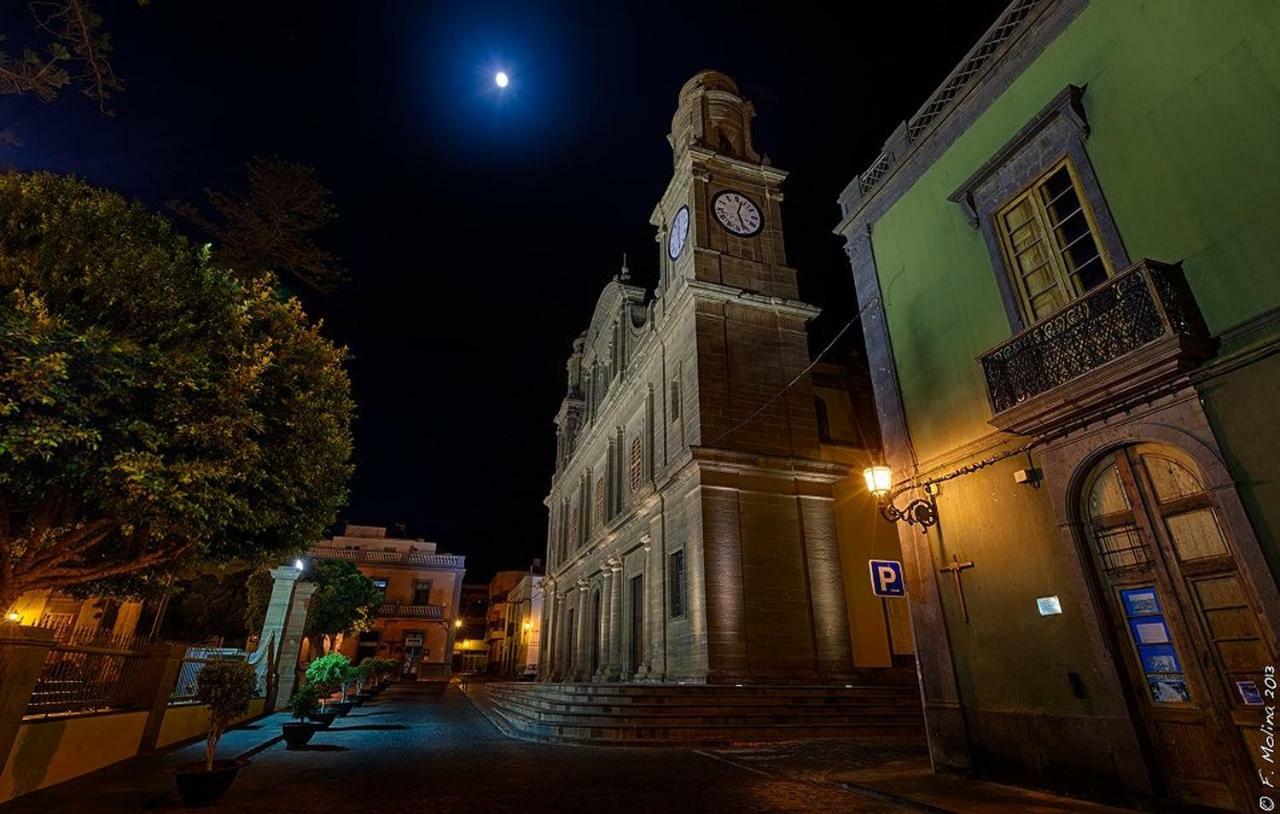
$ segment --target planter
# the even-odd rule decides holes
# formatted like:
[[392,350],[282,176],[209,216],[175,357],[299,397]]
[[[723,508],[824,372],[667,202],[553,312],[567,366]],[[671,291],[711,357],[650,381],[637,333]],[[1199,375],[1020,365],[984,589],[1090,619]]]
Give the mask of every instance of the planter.
[[310,723],[292,722],[283,724],[283,736],[289,750],[297,749],[307,744],[318,729]]
[[349,701],[339,701],[327,704],[327,708],[335,713],[339,717],[345,717],[350,711],[352,707],[352,703]]
[[312,723],[317,729],[328,729],[337,716],[337,712],[332,710],[311,713],[308,717],[308,721]]
[[348,696],[348,700],[347,703],[353,708],[360,707],[364,703],[365,699],[361,697],[352,695],[353,696]]
[[185,805],[189,807],[196,807],[209,805],[218,800],[228,789],[241,769],[248,762],[237,759],[214,760],[213,771],[207,771],[203,761],[181,765],[173,769],[178,792]]
[[357,695],[358,700],[362,703],[366,703],[373,700],[376,696],[376,693],[367,691],[362,691]]

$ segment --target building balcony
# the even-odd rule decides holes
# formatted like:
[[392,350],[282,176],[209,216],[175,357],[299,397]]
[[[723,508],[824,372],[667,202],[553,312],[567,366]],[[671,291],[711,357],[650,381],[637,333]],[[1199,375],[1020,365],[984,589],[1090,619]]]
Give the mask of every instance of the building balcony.
[[338,559],[366,563],[395,564],[431,568],[461,569],[464,565],[465,557],[461,555],[439,554],[430,554],[418,552],[382,551],[363,549],[351,549],[322,546],[316,546],[311,549],[311,556],[322,559]]
[[1214,345],[1180,267],[1144,259],[1088,293],[979,357],[993,414],[992,424],[1002,430],[1027,435],[1068,428],[1072,423],[1129,403],[1134,397],[1149,396],[1214,353]]
[[382,604],[379,608],[378,614],[379,618],[408,618],[434,620],[444,620],[444,606],[440,605],[416,604],[409,604],[388,602]]

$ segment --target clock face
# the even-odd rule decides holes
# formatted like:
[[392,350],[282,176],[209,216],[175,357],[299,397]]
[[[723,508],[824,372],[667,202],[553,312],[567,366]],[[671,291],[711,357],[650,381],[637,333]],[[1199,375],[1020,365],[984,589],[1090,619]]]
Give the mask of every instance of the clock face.
[[722,191],[715,196],[712,203],[713,212],[718,222],[729,232],[743,236],[752,236],[760,232],[762,225],[762,216],[756,205],[744,195],[735,191]]
[[687,240],[689,228],[689,211],[687,206],[682,206],[672,220],[668,240],[668,250],[669,258],[674,261],[680,257]]

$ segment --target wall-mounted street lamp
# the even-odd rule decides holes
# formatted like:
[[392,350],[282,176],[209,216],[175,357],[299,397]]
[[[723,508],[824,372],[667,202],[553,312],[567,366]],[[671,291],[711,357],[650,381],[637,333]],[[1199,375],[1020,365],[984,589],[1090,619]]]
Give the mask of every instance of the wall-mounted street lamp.
[[881,464],[865,468],[863,474],[868,489],[877,499],[879,512],[889,522],[905,522],[910,525],[918,525],[923,529],[935,525],[938,519],[935,505],[931,499],[915,498],[900,510],[894,505],[894,500],[904,489],[892,490],[892,469],[886,465]]
[[21,614],[16,611],[9,611],[5,617],[6,621],[14,623],[19,623],[21,620]]

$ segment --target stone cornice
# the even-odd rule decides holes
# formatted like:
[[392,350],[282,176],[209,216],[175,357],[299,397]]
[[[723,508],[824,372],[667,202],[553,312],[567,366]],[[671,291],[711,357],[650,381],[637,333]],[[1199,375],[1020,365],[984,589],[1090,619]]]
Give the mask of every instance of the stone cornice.
[[701,280],[692,279],[686,281],[680,296],[687,294],[706,300],[722,303],[731,303],[750,306],[801,319],[807,321],[817,316],[821,310],[817,307],[800,301],[766,296],[745,291],[741,289]]

